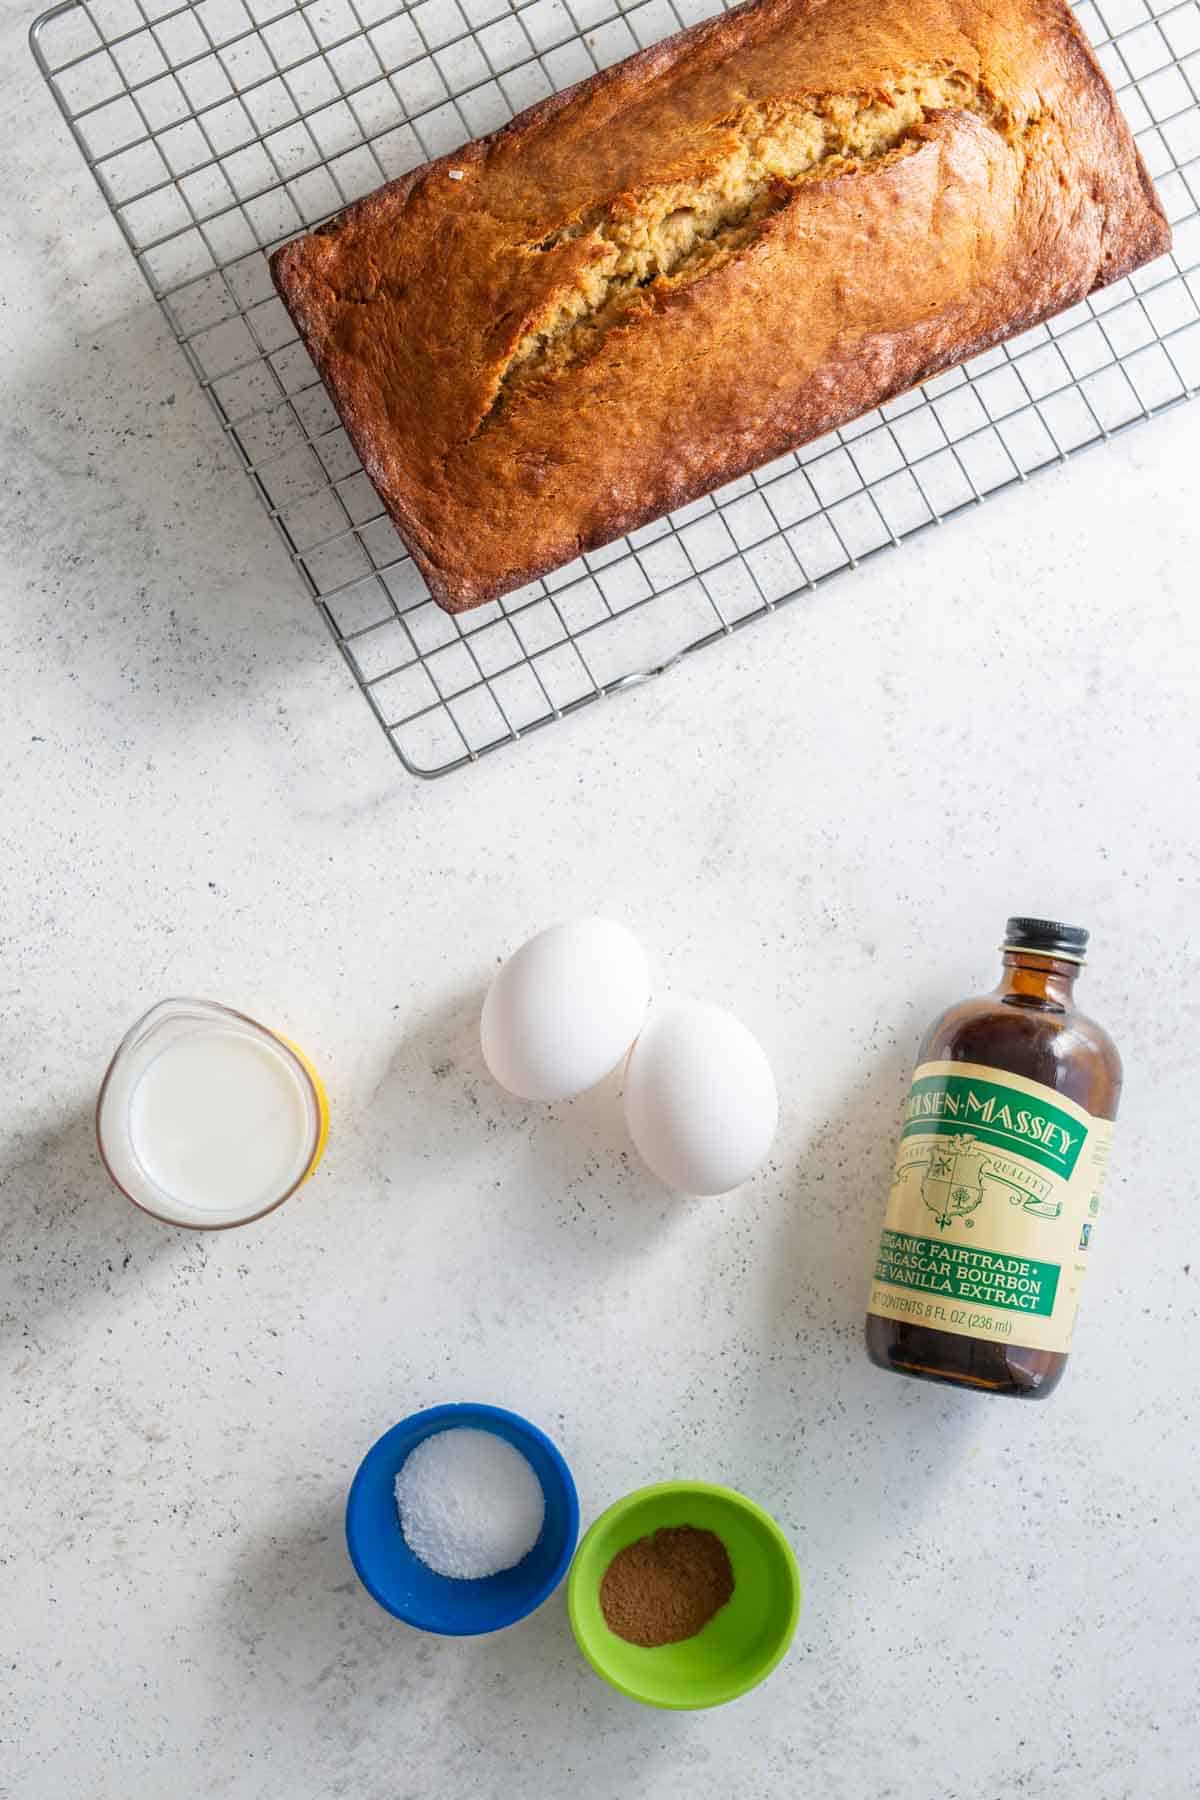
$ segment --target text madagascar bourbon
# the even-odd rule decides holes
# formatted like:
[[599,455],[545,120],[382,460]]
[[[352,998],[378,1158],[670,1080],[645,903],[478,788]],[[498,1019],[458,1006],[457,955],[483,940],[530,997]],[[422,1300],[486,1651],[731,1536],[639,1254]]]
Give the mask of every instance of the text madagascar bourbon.
[[904,1113],[900,1143],[868,1308],[867,1349],[874,1363],[898,1372],[1016,1396],[1042,1398],[1056,1385],[1065,1366],[1095,1225],[1121,1084],[1121,1061],[1108,1034],[1073,1008],[1073,989],[1087,943],[1087,931],[1049,921],[1015,917],[1007,922],[1003,979],[992,995],[963,1002],[937,1020],[923,1041]]

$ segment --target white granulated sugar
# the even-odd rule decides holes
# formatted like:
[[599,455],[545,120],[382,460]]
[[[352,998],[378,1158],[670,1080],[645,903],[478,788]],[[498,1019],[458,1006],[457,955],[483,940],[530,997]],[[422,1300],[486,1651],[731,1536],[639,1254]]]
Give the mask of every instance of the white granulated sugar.
[[453,1579],[481,1579],[517,1565],[531,1550],[539,1537],[545,1513],[542,1486],[528,1461],[512,1445],[492,1432],[465,1427],[446,1430],[423,1440],[409,1455],[395,1479],[395,1494],[403,1535],[411,1551],[434,1572]]

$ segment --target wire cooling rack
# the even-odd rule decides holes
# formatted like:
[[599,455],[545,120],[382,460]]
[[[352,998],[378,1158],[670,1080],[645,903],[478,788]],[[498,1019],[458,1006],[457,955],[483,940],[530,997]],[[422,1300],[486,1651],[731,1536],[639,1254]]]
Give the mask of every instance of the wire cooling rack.
[[453,619],[433,604],[365,475],[268,276],[268,252],[382,182],[497,126],[531,103],[722,7],[720,0],[443,0],[198,0],[66,0],[34,23],[32,50],[123,234],[373,710],[406,768],[421,776],[442,774],[653,674],[884,549],[1195,393],[1200,383],[1200,0],[1086,0],[1076,8],[1118,93],[1174,228],[1173,252],[1065,314],[822,440],[502,600]]

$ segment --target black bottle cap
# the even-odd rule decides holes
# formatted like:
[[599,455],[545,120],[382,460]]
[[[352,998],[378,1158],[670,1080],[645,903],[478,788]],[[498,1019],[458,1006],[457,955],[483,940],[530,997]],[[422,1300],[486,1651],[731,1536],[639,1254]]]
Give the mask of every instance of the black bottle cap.
[[1029,951],[1075,962],[1083,962],[1089,938],[1088,930],[1061,922],[1030,917],[1018,916],[1008,918],[1003,949]]

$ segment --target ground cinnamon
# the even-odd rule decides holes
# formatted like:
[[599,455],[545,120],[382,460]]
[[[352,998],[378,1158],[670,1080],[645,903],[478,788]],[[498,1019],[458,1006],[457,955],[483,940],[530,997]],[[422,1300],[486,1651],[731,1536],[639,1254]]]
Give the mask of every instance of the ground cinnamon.
[[661,1529],[620,1550],[606,1569],[600,1585],[600,1606],[609,1629],[626,1641],[644,1647],[657,1647],[694,1637],[732,1596],[735,1582],[728,1554],[718,1535],[708,1530],[685,1525]]

